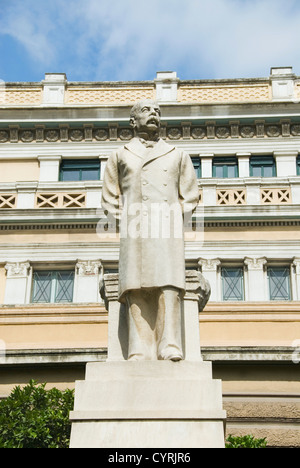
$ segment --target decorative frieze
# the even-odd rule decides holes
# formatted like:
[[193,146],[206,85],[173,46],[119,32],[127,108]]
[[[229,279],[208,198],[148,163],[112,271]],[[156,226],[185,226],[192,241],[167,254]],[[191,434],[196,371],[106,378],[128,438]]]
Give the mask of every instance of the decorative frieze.
[[[281,122],[270,125],[263,121],[259,121],[246,125],[242,122],[228,123],[228,125],[219,125],[214,121],[209,121],[199,124],[182,121],[181,124],[173,125],[164,121],[161,128],[161,137],[171,141],[190,140],[194,141],[211,140],[250,139],[267,138],[278,139],[292,137],[296,138],[300,137],[300,124],[292,124],[288,121]],[[23,143],[27,144],[38,143],[53,143],[68,142],[72,143],[91,142],[118,141],[128,141],[132,139],[134,135],[131,127],[120,125],[116,123],[110,123],[105,126],[97,128],[92,125],[83,125],[75,128],[71,128],[67,125],[60,125],[56,128],[45,128],[38,124],[33,128],[22,129],[17,126],[11,126],[0,130],[0,144],[17,143]]]

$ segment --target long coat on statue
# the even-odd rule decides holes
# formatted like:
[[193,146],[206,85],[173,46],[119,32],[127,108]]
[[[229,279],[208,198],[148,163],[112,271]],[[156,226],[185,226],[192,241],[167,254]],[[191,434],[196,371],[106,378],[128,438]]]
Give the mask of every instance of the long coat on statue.
[[[124,303],[126,293],[131,290],[138,290],[144,288],[156,288],[171,286],[185,291],[184,217],[195,210],[199,200],[199,192],[194,168],[190,156],[186,153],[166,143],[161,139],[151,147],[147,147],[138,138],[134,138],[123,148],[112,155],[109,159],[105,170],[102,197],[102,207],[107,214],[121,220],[120,235],[119,289],[119,301]],[[119,205],[122,198],[122,206]]]

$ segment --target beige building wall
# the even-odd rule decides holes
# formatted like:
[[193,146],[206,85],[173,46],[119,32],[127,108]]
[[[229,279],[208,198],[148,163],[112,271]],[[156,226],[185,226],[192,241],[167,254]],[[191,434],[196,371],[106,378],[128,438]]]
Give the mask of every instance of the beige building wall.
[[0,160],[0,183],[12,182],[31,181],[39,181],[39,164],[37,160]]

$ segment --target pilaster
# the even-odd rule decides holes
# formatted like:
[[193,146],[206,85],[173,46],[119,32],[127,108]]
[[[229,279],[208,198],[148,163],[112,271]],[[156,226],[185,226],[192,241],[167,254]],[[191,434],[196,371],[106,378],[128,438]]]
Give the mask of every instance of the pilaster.
[[198,264],[201,269],[203,275],[209,283],[211,287],[211,294],[210,301],[221,301],[221,290],[220,271],[221,263],[220,259],[207,259],[199,258]]
[[76,272],[74,294],[74,302],[79,303],[95,303],[99,302],[99,281],[100,275],[102,271],[102,264],[100,260],[78,260],[76,267]]
[[201,163],[202,173],[202,178],[211,178],[212,176],[212,166],[214,154],[200,154]]
[[278,177],[283,176],[296,176],[297,174],[297,170],[296,159],[298,155],[298,152],[274,152],[274,157],[276,161],[277,175]]
[[249,301],[256,301],[256,302],[268,300],[268,285],[266,271],[267,260],[265,257],[259,258],[251,257],[246,257],[244,260],[244,264],[246,268],[245,277],[246,275],[246,300]]
[[20,304],[25,304],[29,302],[28,292],[29,288],[28,286],[31,278],[32,272],[31,266],[29,262],[9,262],[5,265],[6,275],[6,282],[4,303],[5,305]]
[[59,179],[59,170],[60,164],[62,157],[58,155],[53,155],[55,156],[39,156],[38,158],[40,165],[40,182],[57,182]]
[[242,178],[248,178],[250,175],[250,161],[251,153],[237,153],[238,162],[239,170],[239,177]]
[[296,300],[300,301],[300,258],[294,258],[293,264],[295,275],[295,282],[293,294],[294,298],[294,300]]

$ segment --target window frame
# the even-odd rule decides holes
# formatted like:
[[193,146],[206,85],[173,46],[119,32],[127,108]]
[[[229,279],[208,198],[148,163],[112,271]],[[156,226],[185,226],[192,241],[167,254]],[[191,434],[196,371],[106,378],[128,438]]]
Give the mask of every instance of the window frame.
[[[60,165],[59,172],[59,181],[64,182],[92,181],[100,180],[101,174],[101,163],[100,159],[63,159]],[[67,169],[72,170],[77,173],[79,173],[79,179],[69,180],[64,180],[64,170]],[[89,169],[97,171],[97,178],[93,179],[87,178],[82,178],[83,173],[82,172],[83,170],[87,170]]]
[[[222,264],[220,273],[221,275],[221,293],[222,301],[225,302],[244,302],[245,300],[245,280],[244,267],[239,265],[240,266],[228,265],[223,265]],[[240,272],[240,276],[236,277],[239,282],[240,282],[239,289],[240,294],[238,297],[234,298],[233,299],[230,295],[226,297],[225,290],[225,281],[226,277],[224,276],[224,272],[228,272],[229,271],[233,271]],[[237,288],[236,284],[234,287]]]
[[202,168],[201,161],[200,157],[195,156],[191,156],[191,158],[195,171],[197,179],[200,179],[202,176]]
[[[250,159],[250,177],[260,177],[264,178],[271,177],[276,177],[277,175],[276,161],[274,157],[270,155],[271,156],[252,156]],[[253,171],[254,167],[260,167],[261,169],[261,174],[258,176],[253,174]],[[267,167],[272,167],[272,176],[266,175],[265,176],[264,172]]]
[[[32,274],[31,302],[33,304],[69,304],[74,302],[75,277],[75,269],[67,268],[69,269],[61,269],[35,269]],[[34,300],[37,293],[35,290],[36,286],[36,278],[38,274],[43,275],[48,275],[49,277],[50,287],[49,300]],[[58,296],[59,275],[64,273],[68,273],[72,280],[72,290],[70,295],[72,299],[68,300],[57,300]]]
[[[212,174],[213,178],[221,178],[225,179],[238,178],[239,176],[239,172],[238,159],[235,157],[217,157],[213,159],[212,166]],[[223,166],[223,175],[224,176],[220,177],[216,175],[216,171],[217,167],[220,167]],[[234,167],[234,170],[235,174],[232,178],[232,176],[228,177],[228,167],[230,166]]]
[[[291,267],[288,265],[269,265],[267,268],[267,274],[269,290],[269,300],[272,301],[285,301],[283,302],[292,301],[293,299],[292,286],[292,282]],[[287,274],[285,278],[284,281],[287,281],[287,291],[288,295],[284,298],[283,296],[280,297],[276,295],[272,297],[271,281],[271,277],[270,272],[273,271],[277,271],[284,270],[288,273]]]

